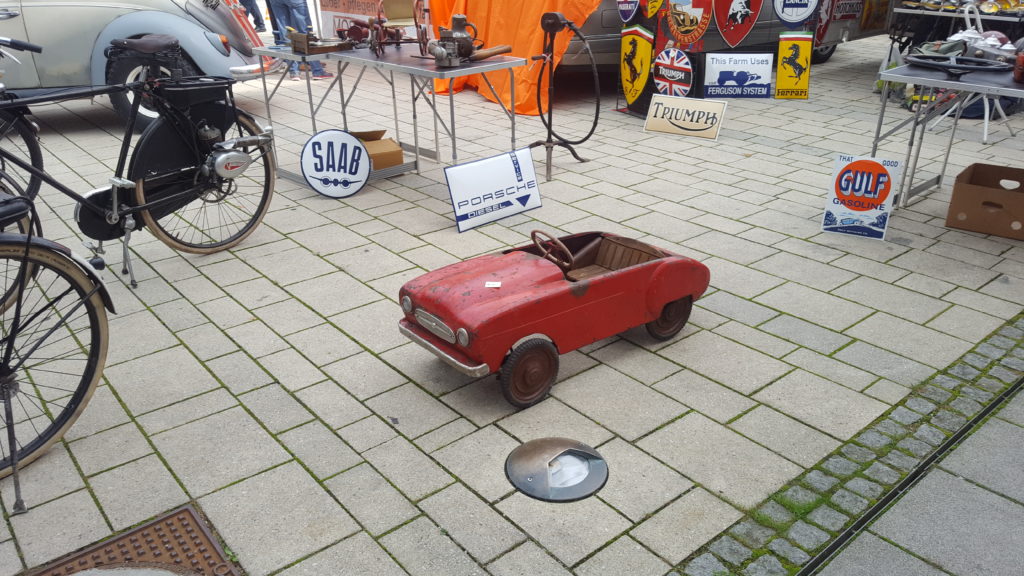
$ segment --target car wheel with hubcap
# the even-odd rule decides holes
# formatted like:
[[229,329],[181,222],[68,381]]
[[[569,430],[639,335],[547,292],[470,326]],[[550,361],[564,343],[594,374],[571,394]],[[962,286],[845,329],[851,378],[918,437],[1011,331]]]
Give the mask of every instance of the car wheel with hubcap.
[[516,407],[525,408],[536,404],[546,396],[553,385],[557,376],[559,364],[558,351],[550,341],[538,338],[534,338],[526,341],[513,349],[502,365],[499,375],[502,392],[507,401]]
[[692,298],[689,296],[667,303],[663,308],[659,317],[645,325],[647,332],[655,339],[665,341],[674,337],[685,327],[692,309]]

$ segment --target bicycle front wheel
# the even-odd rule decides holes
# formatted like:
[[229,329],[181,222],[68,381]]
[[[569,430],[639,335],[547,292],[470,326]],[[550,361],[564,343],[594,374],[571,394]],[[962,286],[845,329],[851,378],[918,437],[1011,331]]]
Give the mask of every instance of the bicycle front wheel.
[[[28,248],[27,261],[34,274],[24,279],[19,321],[15,328],[16,305],[7,306],[0,314],[0,351],[12,346],[10,361],[0,368],[0,375],[10,372],[13,376],[6,385],[0,385],[0,403],[10,400],[12,417],[8,419],[2,403],[0,405],[0,478],[11,474],[12,452],[17,449],[19,468],[30,463],[40,456],[67,431],[85,408],[99,381],[106,358],[109,334],[106,313],[98,288],[70,258],[52,250],[33,245]],[[17,286],[19,270],[26,256],[25,245],[20,243],[0,243],[0,280],[7,286]],[[14,446],[9,441],[9,429],[12,425],[15,433]]]
[[[39,169],[43,170],[43,157],[36,133],[24,116],[0,109],[0,148]],[[0,157],[0,171],[8,174],[18,185],[27,197],[33,199],[37,196],[41,184],[41,178],[26,171]]]
[[[144,179],[142,185],[136,188],[136,200],[139,205],[155,203],[153,207],[141,212],[144,223],[156,237],[170,247],[187,253],[208,254],[231,248],[249,236],[262,220],[269,207],[276,177],[276,170],[271,143],[244,149],[253,161],[241,176],[229,179],[205,180],[198,174],[198,167]],[[226,139],[255,135],[260,131],[253,119],[241,112],[236,113],[223,103],[208,103],[193,107],[190,111],[193,119],[201,118],[220,128]],[[132,162],[140,175],[151,171],[149,157],[155,153],[162,157],[157,162],[167,162],[167,144],[170,138],[154,138],[168,127],[162,117],[141,137],[139,147],[151,141],[159,143],[160,147],[143,148]],[[191,189],[194,193],[183,198],[173,199]]]

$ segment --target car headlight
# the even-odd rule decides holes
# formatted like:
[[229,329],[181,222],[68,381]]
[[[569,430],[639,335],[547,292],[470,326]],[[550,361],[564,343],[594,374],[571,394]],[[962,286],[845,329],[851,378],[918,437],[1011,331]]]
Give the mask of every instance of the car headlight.
[[468,332],[465,328],[461,328],[456,332],[456,337],[459,344],[464,347],[468,347],[469,343],[469,336]]
[[404,312],[408,314],[412,313],[413,307],[411,299],[407,294],[401,298],[401,306]]

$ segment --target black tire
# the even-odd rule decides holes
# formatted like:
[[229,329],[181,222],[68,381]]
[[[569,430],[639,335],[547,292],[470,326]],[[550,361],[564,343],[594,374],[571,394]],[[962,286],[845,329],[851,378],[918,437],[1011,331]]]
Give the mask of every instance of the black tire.
[[[107,77],[107,84],[124,84],[143,79],[148,69],[148,63],[138,58],[130,57],[122,57],[111,61],[108,68]],[[129,119],[135,94],[131,91],[125,91],[110,94],[110,101],[115,111],[126,123]],[[139,111],[135,127],[136,131],[142,132],[159,117],[156,112],[144,99]],[[196,68],[189,62],[183,58],[179,65],[184,77],[199,75]],[[171,71],[162,65],[161,70],[161,77],[171,77]]]
[[[144,223],[157,238],[173,249],[189,253],[208,254],[228,249],[238,244],[254,231],[268,210],[276,181],[276,168],[271,144],[245,149],[254,160],[241,177],[219,181],[216,185],[201,190],[196,186],[199,170],[191,146],[184,143],[171,123],[161,117],[140,138],[128,172],[130,180],[144,182],[136,190],[136,201],[141,205],[194,189],[194,194],[173,203],[160,204],[141,212]],[[193,121],[204,119],[221,130],[226,139],[258,133],[259,128],[251,117],[221,102],[194,105],[189,112]]]
[[559,363],[558,351],[552,343],[543,339],[535,338],[526,341],[513,349],[502,365],[499,375],[502,393],[507,401],[515,407],[526,408],[540,402],[547,395],[557,378]]
[[[68,430],[84,409],[91,397],[100,378],[106,358],[109,334],[106,313],[100,293],[86,274],[68,256],[37,246],[30,246],[27,259],[36,272],[26,281],[20,312],[22,325],[16,334],[10,335],[17,306],[7,306],[0,314],[0,328],[5,342],[14,342],[10,366],[4,366],[0,371],[14,370],[13,392],[8,393],[6,386],[0,389],[0,478],[11,473],[11,450],[7,427],[13,421],[18,449],[19,468],[30,463],[41,455]],[[0,243],[0,282],[7,286],[17,285],[18,270],[25,253],[25,245],[20,243]],[[10,420],[5,416],[3,399],[10,397],[13,416]]]
[[659,317],[644,325],[647,331],[655,340],[666,341],[672,339],[685,327],[692,310],[692,298],[688,296],[668,303],[663,308]]
[[828,46],[818,47],[812,50],[811,57],[811,64],[822,64],[828,61],[834,54],[837,48],[836,44]]
[[[0,147],[40,170],[43,170],[43,157],[36,132],[22,115],[0,110]],[[10,176],[21,188],[26,196],[32,199],[36,197],[41,185],[40,177],[29,173],[11,163],[0,158],[0,170]]]

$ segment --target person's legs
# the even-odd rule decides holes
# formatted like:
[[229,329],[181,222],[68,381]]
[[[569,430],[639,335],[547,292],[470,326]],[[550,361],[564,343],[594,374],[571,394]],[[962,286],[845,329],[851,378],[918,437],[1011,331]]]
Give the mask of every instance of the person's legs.
[[284,36],[279,26],[270,1],[268,0],[267,7],[268,17],[270,21],[275,45],[284,45],[285,43]]
[[264,32],[265,28],[263,16],[255,0],[239,0],[241,4],[245,9],[247,13],[253,20],[253,25],[257,32]]
[[[306,2],[302,0],[293,0],[299,13],[303,24],[301,28],[295,25],[295,28],[304,31],[311,31],[313,28],[311,17]],[[333,77],[333,74],[325,71],[322,62],[318,61],[314,61],[310,63],[312,75],[314,79],[328,78]]]
[[[273,6],[273,12],[276,17],[277,25],[282,38],[286,40],[282,43],[287,44],[287,36],[286,32],[289,27],[296,30],[296,16],[301,14],[301,12],[297,12],[294,7],[294,0],[269,0],[268,4]],[[294,79],[298,79],[299,65],[297,61],[290,61],[289,68],[289,75]],[[301,26],[301,22],[297,23]],[[304,2],[303,0],[298,0]]]

